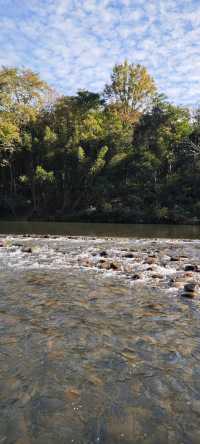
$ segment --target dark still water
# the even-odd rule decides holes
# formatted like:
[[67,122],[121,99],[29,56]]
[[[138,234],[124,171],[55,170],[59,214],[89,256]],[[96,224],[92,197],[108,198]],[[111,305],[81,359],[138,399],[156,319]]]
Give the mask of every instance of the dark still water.
[[[138,227],[118,226],[118,235],[127,235],[129,229],[133,231],[129,238],[108,239],[95,237],[44,237],[1,236],[0,241],[0,444],[200,444],[200,302],[200,240],[134,239]],[[196,282],[196,293],[194,299],[188,299],[182,296],[184,282]],[[41,234],[41,227],[61,227],[69,233],[74,224],[30,224],[35,233],[36,225]],[[95,234],[104,226],[88,226],[87,234]],[[151,234],[154,228],[146,227]],[[76,230],[81,230],[81,225],[76,225]],[[7,225],[8,233],[12,229]]]
[[60,235],[83,236],[101,236],[122,237],[155,238],[200,239],[200,226],[184,225],[178,225],[128,224],[113,224],[91,223],[78,223],[56,222],[44,222],[0,221],[0,234],[37,234],[44,235],[42,234]]

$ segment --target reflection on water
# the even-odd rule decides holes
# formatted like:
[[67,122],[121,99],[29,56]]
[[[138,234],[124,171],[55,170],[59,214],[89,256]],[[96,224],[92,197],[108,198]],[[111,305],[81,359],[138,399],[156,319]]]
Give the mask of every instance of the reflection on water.
[[91,223],[44,222],[22,222],[0,221],[0,233],[5,234],[47,234],[56,235],[89,236],[110,236],[125,237],[148,238],[161,238],[200,239],[200,226],[184,225],[176,225],[128,224],[113,224]]
[[[7,240],[9,253],[2,254],[0,272],[0,387],[0,443],[13,444],[66,444],[70,443],[81,444],[156,444],[199,443],[200,388],[199,384],[200,370],[200,302],[199,298],[188,301],[158,284],[153,286],[143,284],[131,286],[123,276],[117,279],[115,273],[103,274],[92,268],[86,269],[71,264],[66,268],[54,268],[44,262],[36,269],[34,253],[19,253],[19,246],[14,247]],[[178,248],[189,256],[194,252],[195,260],[199,260],[199,243],[188,243],[185,247],[180,243]],[[89,241],[82,244],[75,240],[67,246],[73,257],[74,247],[85,249]],[[53,244],[58,256],[65,244],[55,240]],[[158,243],[152,242],[147,245],[153,251],[160,251]],[[12,254],[19,259],[9,267]],[[39,246],[45,242],[36,240]],[[23,259],[25,266],[18,265]],[[3,258],[8,262],[5,268]],[[115,243],[121,248],[123,243]],[[15,243],[25,242],[18,239]],[[128,240],[123,247],[129,245]],[[175,267],[182,267],[181,263]]]

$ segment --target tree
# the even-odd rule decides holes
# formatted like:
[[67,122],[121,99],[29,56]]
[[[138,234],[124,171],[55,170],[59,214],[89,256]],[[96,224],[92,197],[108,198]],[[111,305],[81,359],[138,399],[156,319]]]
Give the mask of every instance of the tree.
[[141,114],[150,104],[156,92],[156,87],[154,81],[149,74],[146,68],[138,64],[129,64],[126,60],[124,63],[114,66],[111,78],[111,83],[105,86],[104,93],[105,98],[110,105],[117,109],[124,123],[135,123]]

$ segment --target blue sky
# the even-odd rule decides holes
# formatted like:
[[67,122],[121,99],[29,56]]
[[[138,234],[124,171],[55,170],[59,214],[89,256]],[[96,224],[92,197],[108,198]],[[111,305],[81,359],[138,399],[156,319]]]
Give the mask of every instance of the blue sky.
[[73,94],[77,89],[84,88],[101,91],[109,78],[113,65],[122,61],[126,58],[131,62],[145,65],[155,80],[160,92],[166,93],[169,99],[179,104],[197,105],[200,101],[200,0],[0,0],[0,65],[26,67],[30,68],[40,73],[41,77],[55,87],[60,93]]

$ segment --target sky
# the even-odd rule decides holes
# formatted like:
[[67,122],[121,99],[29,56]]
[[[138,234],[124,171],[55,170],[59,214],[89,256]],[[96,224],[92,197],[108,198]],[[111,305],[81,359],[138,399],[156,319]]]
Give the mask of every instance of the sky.
[[68,95],[74,94],[78,89],[87,89],[91,91],[102,91],[105,84],[109,82],[111,72],[114,65],[127,59],[131,63],[139,63],[147,67],[148,71],[155,79],[159,92],[165,93],[172,102],[179,104],[193,106],[200,104],[200,0],[0,0],[0,65],[30,68],[36,72],[60,93]]

